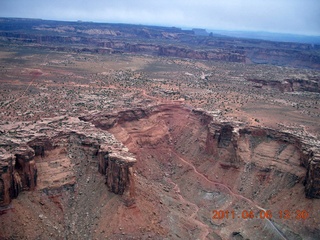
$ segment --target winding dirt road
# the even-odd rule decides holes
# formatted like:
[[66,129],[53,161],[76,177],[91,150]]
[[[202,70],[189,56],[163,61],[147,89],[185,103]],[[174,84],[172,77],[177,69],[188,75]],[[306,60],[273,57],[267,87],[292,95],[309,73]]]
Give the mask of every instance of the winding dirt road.
[[206,237],[209,233],[209,226],[208,226],[202,222],[196,219],[196,216],[199,210],[199,207],[195,204],[189,201],[188,201],[181,195],[179,186],[170,179],[169,178],[170,183],[174,185],[174,187],[173,189],[178,195],[180,202],[185,204],[192,205],[195,209],[195,211],[187,218],[190,219],[195,223],[195,224],[199,226],[199,227],[202,231],[202,233],[200,237],[200,239],[205,239]]
[[[228,190],[232,197],[234,197],[242,199],[246,201],[252,205],[256,208],[263,211],[267,211],[267,210],[258,205],[250,199],[238,194],[233,192],[230,187],[222,183],[217,182],[209,179],[204,175],[197,171],[196,167],[191,163],[187,161],[176,153],[174,150],[170,149],[170,152],[173,154],[181,161],[192,168],[194,172],[195,173],[206,181],[217,186],[220,186]],[[179,190],[179,197],[181,201],[188,202],[188,203],[194,205],[192,206],[196,206],[197,211],[192,215],[191,215],[194,220],[198,222],[200,221],[196,220],[195,217],[199,209],[197,205],[186,200],[183,197],[180,193],[180,190],[177,184],[174,183],[176,188]],[[266,218],[263,220],[266,220],[279,236],[282,239],[287,239],[275,226],[272,221]],[[209,232],[208,229],[210,227],[205,224],[201,222],[202,224],[202,228],[204,229],[204,224],[206,228],[203,232],[201,239],[205,239]]]

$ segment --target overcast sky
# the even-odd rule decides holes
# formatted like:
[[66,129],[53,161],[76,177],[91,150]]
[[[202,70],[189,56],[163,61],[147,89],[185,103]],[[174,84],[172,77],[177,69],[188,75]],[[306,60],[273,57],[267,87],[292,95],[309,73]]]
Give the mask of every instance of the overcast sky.
[[242,30],[263,31],[312,35],[320,35],[320,0],[192,0],[85,0],[0,0],[0,17],[21,17],[64,20],[77,20],[103,22],[109,22],[143,24],[182,27],[199,27],[208,29],[227,30]]

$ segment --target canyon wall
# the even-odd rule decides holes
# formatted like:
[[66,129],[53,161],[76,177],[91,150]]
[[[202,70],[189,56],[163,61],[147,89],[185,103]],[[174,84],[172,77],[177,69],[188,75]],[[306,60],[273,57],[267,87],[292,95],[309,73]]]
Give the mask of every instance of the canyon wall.
[[[145,211],[146,216],[154,216],[162,213],[156,222],[167,222],[170,231],[172,211],[178,210],[176,223],[180,224],[180,219],[196,219],[194,224],[201,220],[210,229],[228,232],[223,235],[227,238],[236,227],[246,229],[252,226],[253,232],[241,231],[242,236],[258,236],[255,226],[264,231],[265,236],[279,236],[270,227],[274,226],[288,238],[294,236],[317,236],[318,226],[315,217],[310,217],[302,224],[298,221],[283,221],[277,218],[276,213],[285,209],[306,209],[311,215],[319,202],[306,198],[319,198],[319,143],[310,136],[265,128],[249,126],[240,122],[227,121],[217,112],[209,112],[180,104],[164,104],[141,108],[130,109],[112,113],[103,112],[78,118],[59,117],[51,119],[44,119],[40,122],[11,125],[4,125],[0,137],[1,146],[0,177],[0,198],[1,202],[0,215],[11,211],[25,209],[8,216],[19,214],[13,222],[10,218],[3,218],[6,222],[2,236],[10,236],[16,233],[17,226],[22,227],[21,236],[30,228],[35,232],[33,239],[37,236],[48,236],[52,232],[58,238],[78,239],[89,236],[113,236],[113,229],[119,229],[118,222],[127,222],[140,233],[141,229],[132,219],[137,219],[141,211]],[[211,219],[212,209],[253,209],[255,212],[262,209],[272,209],[275,217],[268,229],[265,229],[267,222],[247,221],[240,219]],[[33,229],[31,225],[23,225],[30,217],[19,223],[19,218],[26,215],[26,206],[34,206],[29,214],[36,223],[37,229]],[[22,194],[10,205],[10,201],[22,191],[32,189],[36,183],[34,194]],[[106,214],[116,220],[111,222],[105,218]],[[194,232],[180,236],[196,236]],[[148,225],[154,218],[145,218]],[[135,192],[135,177],[138,181],[136,194]],[[120,231],[116,238],[122,237],[124,231]],[[110,194],[105,188],[106,184],[109,191],[120,195]],[[105,233],[111,227],[110,235]],[[178,224],[178,229],[185,229]],[[192,223],[188,222],[186,228]],[[136,154],[137,160],[132,153]]]
[[307,173],[305,181],[306,191],[306,196],[310,198],[320,198],[320,156],[319,152],[313,152],[310,154],[312,158],[308,161],[307,170],[308,168]]
[[[106,182],[108,189],[116,194],[124,195],[125,204],[131,205],[134,201],[134,187],[133,166],[136,161],[132,154],[131,155],[123,145],[114,139],[112,135],[108,133],[96,133],[94,137],[91,135],[98,130],[91,127],[91,131],[85,130],[83,123],[74,124],[70,119],[65,119],[60,121],[50,120],[46,120],[52,124],[49,126],[43,123],[36,123],[31,127],[35,130],[26,134],[23,128],[17,130],[17,135],[14,136],[10,134],[10,130],[4,132],[5,134],[1,136],[0,161],[0,206],[6,206],[24,190],[45,190],[60,188],[66,186],[74,186],[82,175],[83,167],[88,165],[92,165],[92,171],[97,171],[106,176]],[[60,128],[54,125],[59,122],[63,123],[59,126],[72,126],[72,129],[68,130],[58,129]],[[38,174],[42,177],[39,187]],[[54,164],[61,164],[50,169],[50,166]],[[42,134],[45,130],[46,134]],[[39,166],[40,170],[36,167]]]
[[18,44],[22,43],[28,47],[61,51],[86,52],[105,54],[118,53],[137,53],[148,54],[167,57],[176,57],[194,59],[233,62],[268,64],[284,66],[303,67],[318,69],[320,66],[319,45],[315,45],[298,43],[289,43],[265,41],[261,40],[241,39],[222,36],[198,36],[192,31],[184,30],[177,28],[156,27],[132,25],[62,22],[39,20],[3,19],[0,29],[0,39],[3,43]]
[[0,206],[4,206],[9,204],[11,201],[11,199],[17,197],[18,195],[22,190],[22,185],[21,178],[17,171],[16,172],[14,168],[15,162],[15,158],[13,154],[7,153],[4,149],[0,149],[1,152],[0,157]]
[[[269,172],[270,166],[278,168],[281,171],[290,173],[298,182],[301,175],[300,166],[306,168],[306,174],[303,176],[305,188],[305,196],[308,198],[320,198],[320,184],[319,180],[320,172],[320,160],[319,156],[320,150],[315,139],[305,136],[298,136],[292,133],[278,131],[271,129],[246,126],[241,127],[237,126],[232,123],[223,124],[219,124],[211,120],[208,124],[208,130],[206,144],[206,151],[222,161],[222,165],[226,168],[238,168],[243,163],[248,164],[248,163],[263,167]],[[201,111],[193,111],[203,117],[205,124],[209,121],[206,113]],[[298,168],[295,170],[291,169],[292,166]]]
[[[259,179],[270,188],[267,192],[269,198],[275,187],[273,183],[265,179],[272,179],[283,182],[286,186],[294,185],[299,182],[305,184],[305,196],[308,198],[320,198],[319,169],[319,149],[315,140],[305,136],[298,136],[292,133],[278,131],[271,129],[248,126],[231,122],[224,122],[217,119],[206,111],[194,109],[190,111],[191,109],[176,105],[164,104],[143,109],[139,108],[126,111],[122,111],[117,114],[100,114],[82,117],[82,120],[91,122],[98,128],[106,130],[114,128],[119,125],[125,127],[127,122],[135,122],[138,124],[135,128],[139,129],[139,122],[144,121],[148,121],[148,118],[158,116],[159,120],[161,115],[165,123],[167,120],[169,125],[173,125],[172,119],[167,117],[177,118],[174,115],[188,116],[188,121],[192,121],[193,129],[186,128],[177,121],[177,132],[173,133],[175,128],[162,125],[161,129],[168,127],[172,129],[169,135],[149,137],[144,141],[144,133],[139,137],[137,141],[141,142],[148,142],[152,147],[156,147],[158,141],[162,142],[169,138],[175,143],[175,149],[181,154],[183,154],[190,159],[207,158],[208,163],[203,164],[212,164],[212,167],[207,166],[207,171],[218,164],[219,169],[225,169],[222,171],[236,171],[243,179],[236,187],[239,191],[243,188],[248,188],[247,183]],[[122,136],[127,136],[122,141],[131,146],[135,144],[129,135],[122,133],[118,133]],[[195,165],[202,164],[193,160]],[[260,195],[261,200],[267,197]],[[253,190],[248,190],[251,195]],[[163,140],[156,140],[153,138],[161,139]],[[219,170],[215,167],[215,172]],[[248,169],[257,169],[252,171]],[[150,124],[149,128],[154,125]],[[192,131],[194,135],[190,135]],[[174,134],[175,138],[170,134]]]
[[246,79],[250,82],[256,83],[257,84],[253,87],[260,88],[268,88],[277,89],[282,92],[300,92],[298,91],[305,92],[303,91],[311,92],[315,92],[320,93],[320,79],[312,79],[312,78],[308,80],[300,79],[294,79],[274,80],[253,79]]
[[0,148],[1,153],[0,156],[0,195],[0,206],[8,205],[10,203],[11,199],[17,197],[21,191],[26,190],[34,190],[36,186],[37,182],[37,169],[36,164],[34,160],[35,155],[34,150],[27,145],[22,145],[14,148],[13,152],[7,152],[4,148]]

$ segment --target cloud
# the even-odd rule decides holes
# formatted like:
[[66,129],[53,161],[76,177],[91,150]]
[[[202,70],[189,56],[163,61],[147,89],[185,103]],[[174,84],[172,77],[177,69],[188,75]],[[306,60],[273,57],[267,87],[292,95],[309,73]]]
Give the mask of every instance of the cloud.
[[210,29],[244,30],[269,31],[320,35],[320,0],[200,0],[196,1],[184,0],[134,0],[94,0],[90,1],[86,0],[54,0],[18,0],[14,1],[10,0],[2,0],[2,7],[0,11],[0,16],[9,17],[28,17],[48,19],[69,20],[81,20],[105,22],[114,22],[163,25],[168,26],[199,27]]

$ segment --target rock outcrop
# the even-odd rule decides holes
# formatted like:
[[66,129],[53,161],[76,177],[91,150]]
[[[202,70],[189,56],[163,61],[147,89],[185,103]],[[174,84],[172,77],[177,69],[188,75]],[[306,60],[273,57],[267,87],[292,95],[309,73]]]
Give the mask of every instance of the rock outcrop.
[[311,154],[312,156],[308,163],[307,167],[308,169],[305,181],[306,196],[310,198],[320,198],[320,156],[319,152],[317,153],[312,152]]
[[3,148],[1,148],[0,161],[0,206],[4,206],[9,204],[12,198],[17,197],[21,191],[26,190],[34,190],[36,186],[37,182],[37,171],[36,164],[34,160],[34,150],[27,145],[21,145],[15,148],[14,148],[12,152],[8,152]]
[[247,80],[251,82],[258,83],[253,87],[260,88],[268,88],[277,89],[282,92],[299,92],[297,91],[304,92],[315,92],[320,93],[320,79],[312,79],[312,78],[307,80],[305,79],[293,79],[273,80],[253,79],[249,79]]
[[240,39],[222,36],[198,36],[194,31],[184,30],[177,28],[157,27],[130,25],[87,23],[74,23],[39,20],[7,19],[1,19],[0,34],[1,40],[7,43],[22,43],[31,47],[62,51],[87,52],[104,54],[119,53],[142,53],[160,56],[219,61],[249,63],[258,63],[282,65],[297,67],[305,67],[318,69],[320,65],[320,59],[315,50],[319,50],[319,45],[304,44],[298,43],[286,43],[247,39]]
[[17,171],[15,169],[15,157],[14,155],[9,153],[4,149],[1,148],[0,151],[1,151],[0,158],[0,206],[4,206],[8,205],[11,201],[11,199],[17,197],[18,195],[22,190],[22,185],[21,178]]
[[[311,139],[310,136],[295,135],[294,133],[277,131],[272,129],[247,126],[238,127],[232,123],[219,125],[215,122],[210,122],[209,127],[206,144],[206,150],[212,154],[217,154],[219,150],[226,166],[237,168],[241,162],[253,163],[262,165],[266,163],[277,166],[280,170],[284,172],[289,168],[285,165],[299,165],[306,168],[306,173],[304,177],[305,191],[306,198],[320,198],[320,154],[319,144],[315,139]],[[206,113],[203,112],[204,119],[207,119]],[[297,178],[299,178],[298,174],[297,172]]]
[[106,183],[109,189],[113,192],[117,194],[123,194],[128,187],[128,190],[133,197],[134,194],[134,189],[133,170],[133,166],[136,161],[134,157],[128,156],[124,156],[124,154],[120,154],[115,152],[109,152],[104,149],[100,149],[98,154],[99,166],[98,168],[100,173],[106,175]]
[[106,183],[110,191],[111,191],[117,194],[124,195],[124,200],[127,205],[133,205],[134,201],[135,192],[134,181],[133,167],[136,161],[136,159],[131,155],[124,152],[118,153],[120,152],[113,152],[106,146],[102,146],[99,150],[97,155],[98,161],[98,171],[102,174],[106,176]]
[[36,186],[37,182],[37,169],[36,164],[34,159],[35,155],[35,151],[27,145],[21,145],[13,150],[14,154],[16,158],[14,167],[16,172],[18,172],[19,175],[21,179],[22,185],[23,190],[34,190]]
[[[110,129],[122,123],[147,119],[154,115],[162,113],[166,118],[175,112],[181,111],[183,115],[190,115],[190,118],[194,118],[201,123],[203,129],[200,134],[206,134],[206,137],[202,141],[200,148],[204,150],[206,154],[213,156],[215,160],[219,162],[221,168],[226,169],[232,168],[237,169],[246,168],[246,166],[254,166],[262,172],[266,169],[270,171],[271,167],[275,169],[273,175],[286,176],[281,181],[287,182],[288,185],[293,185],[297,182],[305,182],[305,194],[307,198],[320,198],[319,169],[320,165],[318,156],[319,148],[316,140],[309,137],[310,136],[297,135],[291,132],[284,132],[271,129],[248,126],[242,124],[230,122],[224,122],[204,110],[193,109],[190,114],[190,109],[185,107],[173,104],[165,104],[144,108],[131,109],[127,111],[122,111],[117,114],[98,114],[91,116],[81,117],[82,120],[91,122],[97,127],[103,129]],[[179,137],[181,142],[186,138],[190,137],[190,130],[186,130],[186,133],[181,132]],[[193,146],[176,146],[176,148],[181,148],[183,152],[192,151]],[[131,141],[128,135],[128,139],[124,141],[129,143]],[[106,163],[102,163],[101,168],[105,168]],[[301,169],[302,165],[305,169],[305,174]],[[149,140],[151,145],[155,140]],[[262,173],[255,173],[262,176]],[[269,192],[271,192],[272,185]]]
[[[31,239],[45,238],[49,236],[72,239],[91,238],[102,238],[114,236],[113,229],[119,230],[117,240],[131,231],[119,229],[119,222],[128,224],[138,232],[134,237],[140,237],[142,215],[147,226],[152,222],[167,222],[164,226],[171,232],[171,218],[193,220],[185,225],[178,225],[177,229],[185,229],[180,226],[208,226],[208,230],[216,230],[216,223],[222,223],[228,233],[218,232],[219,236],[227,238],[236,227],[246,228],[247,224],[263,229],[269,223],[268,229],[263,230],[266,236],[290,238],[292,236],[317,236],[318,226],[317,219],[311,216],[319,204],[317,200],[304,198],[319,198],[319,141],[306,135],[247,125],[240,122],[229,121],[217,112],[209,112],[178,104],[163,104],[142,108],[130,109],[113,113],[104,112],[81,117],[82,121],[77,118],[61,117],[46,119],[35,123],[3,124],[1,136],[0,189],[1,204],[0,215],[4,216],[2,236],[6,238],[15,234],[17,226],[22,228],[19,236],[24,236],[31,223],[23,224],[30,219],[34,219],[37,226]],[[212,209],[227,208],[243,211],[250,208],[256,213],[263,209],[270,209],[274,215],[286,208],[295,210],[300,209],[306,209],[310,216],[304,223],[293,221],[283,221],[276,216],[271,223],[264,219],[249,222],[242,219],[220,219],[207,221],[197,216],[211,216]],[[21,194],[9,207],[10,200],[18,195],[20,191],[33,188],[27,179],[31,182],[32,160],[37,165],[36,191],[32,194]],[[240,233],[245,237],[250,235],[257,238],[259,233],[244,230]],[[190,236],[201,236],[201,232],[180,234],[186,239]],[[30,211],[20,210],[29,206],[35,207]],[[135,192],[135,177],[138,181],[136,194]],[[17,157],[19,160],[19,167],[15,169]],[[138,162],[130,152],[137,154]],[[104,218],[110,215],[114,221]],[[274,233],[273,226],[280,230]],[[26,215],[29,218],[18,221]],[[10,227],[14,219],[15,225]]]
[[10,130],[11,126],[2,126],[6,129],[0,138],[1,143],[0,162],[0,206],[5,206],[9,204],[13,198],[17,197],[22,190],[47,190],[60,188],[66,186],[73,186],[81,179],[83,168],[89,164],[92,164],[92,171],[97,171],[106,176],[106,184],[110,191],[120,195],[124,195],[124,200],[127,205],[134,204],[134,184],[133,167],[136,161],[133,155],[119,142],[109,132],[102,132],[95,128],[90,124],[79,121],[77,118],[63,118],[47,119],[45,121],[27,124],[27,126],[16,129],[15,134],[11,134]]
[[[94,123],[98,128],[107,129],[129,148],[131,152],[136,153],[138,159],[135,169],[138,180],[138,187],[137,198],[142,195],[142,199],[148,197],[139,186],[143,180],[148,182],[143,188],[150,183],[150,189],[154,189],[164,196],[161,207],[172,203],[166,195],[173,194],[180,204],[186,203],[186,199],[204,210],[197,216],[205,216],[205,212],[214,209],[234,209],[242,213],[244,208],[258,212],[263,209],[271,209],[273,216],[272,222],[262,221],[260,226],[255,229],[263,229],[268,224],[264,234],[270,238],[285,238],[289,239],[293,236],[304,238],[306,229],[311,229],[312,235],[316,237],[319,225],[311,216],[303,222],[293,221],[289,222],[279,218],[277,214],[285,209],[300,209],[307,211],[311,215],[320,202],[316,199],[308,198],[319,198],[318,191],[319,187],[318,178],[319,170],[314,165],[319,145],[319,141],[305,131],[294,131],[293,127],[282,131],[268,128],[252,126],[226,118],[217,111],[212,112],[172,103],[133,109],[129,109],[118,114],[101,113],[82,118]],[[237,227],[241,225],[244,229],[249,222],[239,218],[238,222],[234,219],[221,219],[206,221],[202,218],[209,228],[224,225],[223,230],[219,234],[222,239],[230,237],[230,233]],[[240,232],[244,238],[260,238],[244,230]],[[256,219],[251,225],[258,226]],[[112,125],[107,119],[115,120]],[[165,184],[158,189],[158,183]],[[126,116],[126,120],[121,120],[121,116]],[[280,232],[274,232],[275,227]],[[224,231],[228,231],[223,238]],[[164,186],[167,181],[169,185]]]

